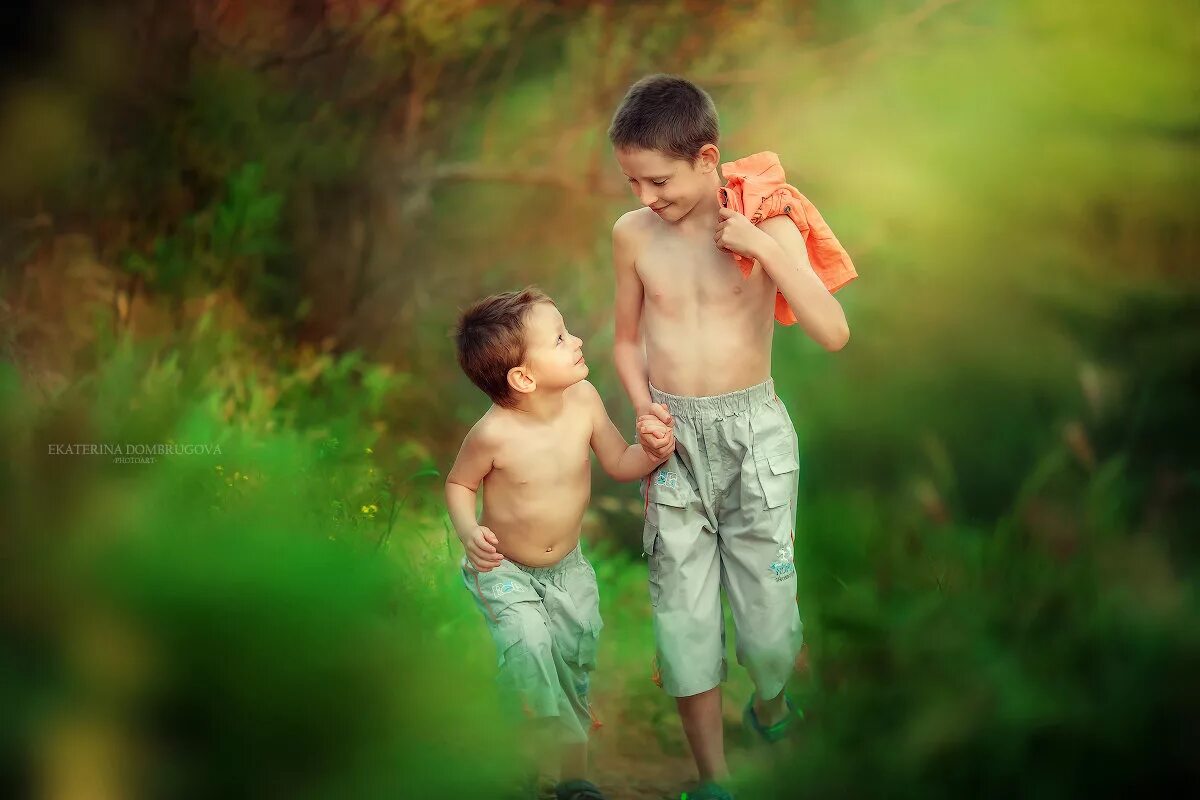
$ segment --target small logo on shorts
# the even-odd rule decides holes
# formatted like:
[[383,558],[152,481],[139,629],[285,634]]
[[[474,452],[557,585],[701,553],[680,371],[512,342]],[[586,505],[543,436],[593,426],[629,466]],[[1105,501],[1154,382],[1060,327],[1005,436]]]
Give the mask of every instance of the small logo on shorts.
[[492,592],[497,599],[511,593],[526,591],[526,588],[520,584],[515,583],[511,580],[507,580],[502,583],[500,583],[493,587]]
[[780,547],[776,556],[776,560],[770,564],[770,568],[776,580],[780,581],[784,580],[793,574],[795,570],[793,562],[793,546],[789,543]]
[[661,486],[666,486],[672,488],[679,488],[679,477],[677,473],[667,470],[659,470],[656,476],[655,481],[656,485]]

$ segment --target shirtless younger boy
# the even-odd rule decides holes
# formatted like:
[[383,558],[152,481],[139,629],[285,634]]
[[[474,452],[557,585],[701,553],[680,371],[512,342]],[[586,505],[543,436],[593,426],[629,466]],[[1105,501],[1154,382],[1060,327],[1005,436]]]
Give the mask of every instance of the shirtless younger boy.
[[[590,450],[595,452],[603,469],[616,480],[631,481],[643,477],[666,458],[674,444],[670,429],[651,415],[638,420],[637,429],[662,455],[652,455],[640,445],[628,445],[605,411],[599,393],[588,381],[581,340],[568,332],[560,312],[546,295],[533,288],[486,297],[461,316],[456,336],[459,363],[468,376],[494,403],[468,434],[446,481],[446,500],[451,519],[464,548],[461,575],[485,619],[498,651],[501,689],[528,717],[537,759],[557,754],[560,779],[555,791],[559,800],[593,800],[603,796],[586,778],[588,732],[593,723],[588,697],[589,673],[594,669],[598,636],[601,628],[596,574],[580,549],[581,521],[590,497]],[[476,520],[476,497],[483,485],[483,514]]]

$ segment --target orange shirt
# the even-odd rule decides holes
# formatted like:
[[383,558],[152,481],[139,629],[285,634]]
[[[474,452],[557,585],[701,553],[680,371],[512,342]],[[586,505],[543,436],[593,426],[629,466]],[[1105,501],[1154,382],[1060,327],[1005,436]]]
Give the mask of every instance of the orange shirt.
[[[720,167],[728,184],[719,190],[722,205],[745,215],[756,225],[769,218],[783,214],[793,221],[803,236],[811,265],[830,293],[834,293],[858,276],[850,257],[812,203],[793,186],[788,184],[777,153],[766,151],[724,164]],[[776,293],[775,319],[783,325],[792,325],[798,320],[782,293]],[[753,260],[739,255],[733,256],[744,277],[749,277],[753,267]]]

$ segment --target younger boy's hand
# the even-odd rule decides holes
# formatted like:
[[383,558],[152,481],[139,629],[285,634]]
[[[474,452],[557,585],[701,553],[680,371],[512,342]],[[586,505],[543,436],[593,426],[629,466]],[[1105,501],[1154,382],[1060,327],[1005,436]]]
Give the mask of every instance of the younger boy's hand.
[[653,450],[646,450],[644,443],[643,448],[654,461],[664,461],[675,451],[675,441],[672,429],[663,427],[658,423],[651,422],[651,426],[658,426],[658,431],[652,427],[647,433],[657,445]]
[[490,529],[484,526],[476,526],[475,530],[462,540],[466,556],[474,568],[480,572],[487,572],[499,565],[504,558],[498,551],[498,538]]
[[656,461],[664,460],[674,451],[675,443],[673,433],[673,421],[664,404],[655,404],[650,407],[650,412],[638,417],[637,422],[637,428],[639,443],[647,454]]

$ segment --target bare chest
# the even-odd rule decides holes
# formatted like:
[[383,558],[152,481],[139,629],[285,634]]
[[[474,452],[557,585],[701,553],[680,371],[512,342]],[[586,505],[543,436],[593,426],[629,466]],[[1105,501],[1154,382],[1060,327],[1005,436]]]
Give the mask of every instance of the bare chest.
[[637,270],[642,282],[646,306],[668,316],[674,316],[689,309],[717,312],[745,308],[749,299],[764,295],[772,286],[757,263],[750,276],[745,279],[731,255],[718,249],[711,240],[673,239],[658,238],[649,241],[637,257]]
[[588,480],[590,473],[590,429],[580,423],[543,430],[508,444],[499,450],[494,459],[493,474],[511,488],[542,488],[568,485]]

